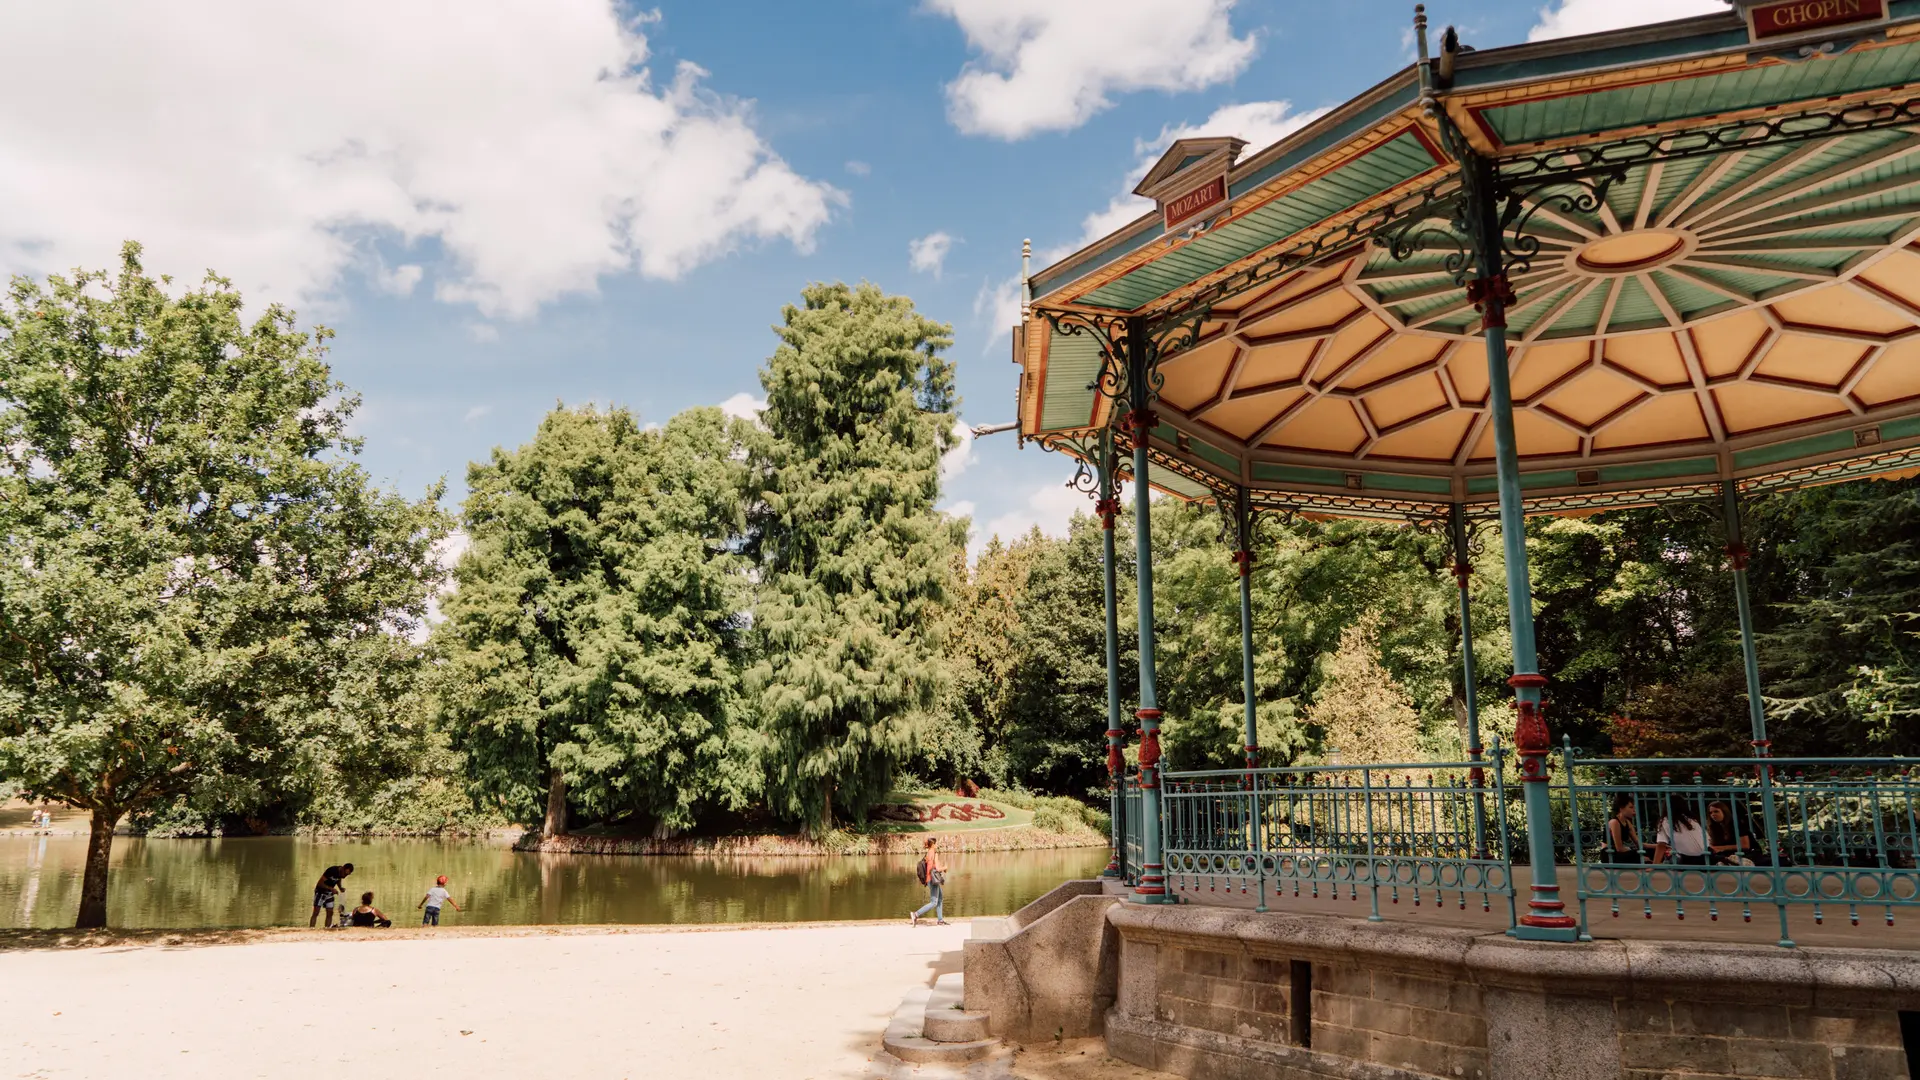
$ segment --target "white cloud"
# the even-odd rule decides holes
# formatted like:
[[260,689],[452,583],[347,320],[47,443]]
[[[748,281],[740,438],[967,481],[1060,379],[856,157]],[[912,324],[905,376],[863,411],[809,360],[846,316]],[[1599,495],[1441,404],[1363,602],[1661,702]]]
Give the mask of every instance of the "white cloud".
[[1016,276],[997,281],[991,279],[985,280],[976,295],[973,307],[976,322],[984,323],[987,330],[986,342],[982,351],[984,355],[1005,342],[1009,330],[1021,322],[1022,281]]
[[[983,525],[977,525],[969,538],[969,552],[974,555],[995,535],[1008,544],[1037,527],[1045,536],[1065,538],[1075,514],[1092,514],[1093,502],[1085,493],[1072,488],[1057,480],[1041,485],[1030,491],[1020,505],[994,517]],[[1121,498],[1125,500],[1129,485],[1121,484]]]
[[947,87],[950,119],[962,132],[1014,140],[1040,132],[1072,130],[1113,104],[1111,95],[1144,90],[1192,91],[1229,81],[1245,69],[1256,51],[1255,36],[1235,37],[1229,17],[1236,0],[1048,0],[926,0],[931,11],[953,17],[979,56]]
[[389,294],[402,297],[409,296],[424,276],[424,268],[416,264],[404,264],[390,269],[382,265],[374,272],[375,284],[380,290]]
[[957,441],[953,448],[942,455],[939,465],[940,479],[943,485],[956,478],[975,462],[974,436],[970,427],[957,418],[952,429]]
[[425,642],[432,626],[446,620],[438,604],[441,598],[454,592],[457,587],[450,573],[471,545],[471,537],[463,529],[455,528],[435,547],[433,553],[435,560],[449,575],[440,590],[428,599],[425,620],[410,627],[409,638],[417,645]]
[[1604,31],[1707,14],[1725,13],[1730,10],[1726,0],[1559,0],[1554,6],[1540,9],[1538,22],[1529,33],[1529,42]]
[[937,280],[941,275],[945,259],[955,241],[954,237],[944,231],[937,231],[911,241],[909,245],[910,264],[912,271],[932,274]]
[[[297,301],[328,297],[350,271],[368,272],[370,243],[433,240],[446,256],[434,272],[439,299],[475,305],[486,316],[524,316],[557,296],[593,291],[603,275],[630,272],[669,280],[745,244],[783,239],[805,250],[845,195],[799,175],[754,131],[751,105],[706,90],[698,66],[650,72],[646,20],[625,19],[611,0],[506,0],[463,8],[455,19],[439,0],[343,0],[328,4],[263,5],[236,0],[186,0],[157,5],[31,4],[0,5],[0,93],[23,102],[62,86],[58,108],[7,110],[0,127],[0,274],[110,265],[123,238],[146,243],[150,268],[196,281],[211,266],[258,298]],[[404,267],[374,283],[386,289],[419,279]]]
[[498,341],[500,335],[497,327],[489,323],[479,322],[467,323],[466,330],[469,336],[474,342],[482,344],[490,344]]
[[871,167],[868,163],[857,160],[850,160],[845,163],[845,169],[850,175],[865,177],[871,174]]
[[1247,141],[1245,154],[1258,153],[1325,114],[1326,108],[1297,113],[1289,100],[1240,103],[1222,106],[1200,123],[1165,127],[1154,139],[1136,141],[1136,161],[1107,207],[1089,214],[1083,221],[1079,240],[1041,254],[1043,266],[1110,234],[1154,209],[1153,201],[1134,195],[1132,191],[1169,146],[1178,139],[1211,136],[1233,136]]
[[758,422],[760,413],[767,407],[766,399],[756,398],[745,391],[733,395],[719,403],[718,407],[723,414],[740,419]]
[[493,411],[492,405],[475,405],[468,409],[463,416],[463,422],[471,423],[488,415]]

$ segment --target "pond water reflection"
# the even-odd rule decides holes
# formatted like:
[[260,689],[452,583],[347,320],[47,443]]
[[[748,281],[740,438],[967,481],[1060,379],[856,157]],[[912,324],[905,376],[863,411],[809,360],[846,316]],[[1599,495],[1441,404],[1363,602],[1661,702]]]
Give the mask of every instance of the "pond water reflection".
[[[129,928],[241,927],[304,924],[310,913],[311,886],[325,866],[352,861],[357,869],[347,883],[350,900],[367,890],[396,923],[416,922],[414,908],[436,875],[446,874],[462,912],[446,911],[445,925],[779,922],[900,918],[926,899],[909,856],[839,857],[600,856],[531,854],[490,843],[389,839],[319,842],[283,837],[194,840],[122,838],[115,841],[109,899],[109,924]],[[947,856],[952,866],[945,892],[948,918],[1009,913],[1066,879],[1096,876],[1108,861],[1105,848]],[[70,927],[76,914],[84,856],[84,837],[0,837],[0,927]]]

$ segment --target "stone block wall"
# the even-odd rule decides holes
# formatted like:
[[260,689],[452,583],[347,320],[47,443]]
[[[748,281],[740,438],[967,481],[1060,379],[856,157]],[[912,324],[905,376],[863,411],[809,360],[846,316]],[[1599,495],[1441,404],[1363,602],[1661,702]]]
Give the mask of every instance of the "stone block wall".
[[1897,1011],[1889,1010],[1856,1010],[1687,999],[1622,999],[1615,1002],[1623,1080],[1720,1080],[1737,1077],[1790,1078],[1794,1080],[1904,1080],[1909,1074]]
[[1463,1080],[1485,1080],[1489,1077],[1487,1031],[1481,989],[1474,984],[1444,977],[1429,977],[1342,963],[1314,965],[1311,1010],[1311,1048],[1322,1053]]
[[1329,916],[1266,914],[1193,906],[1147,908],[1119,903],[1106,911],[1119,936],[1117,994],[1105,1023],[1109,1053],[1140,1066],[1211,1080],[1904,1080],[1909,1076],[1899,1010],[1920,1010],[1920,955],[1897,950],[1833,950],[1619,941],[1577,945],[1530,944],[1476,932],[1371,924]]

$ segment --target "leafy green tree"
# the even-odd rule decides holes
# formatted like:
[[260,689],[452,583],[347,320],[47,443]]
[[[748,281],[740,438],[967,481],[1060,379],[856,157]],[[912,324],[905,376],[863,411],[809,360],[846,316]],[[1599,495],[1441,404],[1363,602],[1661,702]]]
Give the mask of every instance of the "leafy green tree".
[[1009,777],[1005,749],[1007,696],[1014,683],[1015,651],[1008,646],[1023,626],[1031,565],[1052,542],[1036,529],[1008,544],[994,535],[969,567],[964,548],[953,551],[947,597],[938,607],[939,637],[953,670],[945,703],[922,737],[919,760],[927,766],[928,774],[952,785],[964,780],[977,780],[992,788],[1006,785]]
[[1342,630],[1339,648],[1324,661],[1324,676],[1306,719],[1321,728],[1328,752],[1337,752],[1342,765],[1404,763],[1422,760],[1424,735],[1420,718],[1404,689],[1380,661],[1381,618],[1369,611]]
[[[1017,624],[1003,646],[1011,660],[1000,733],[1013,780],[1036,791],[1081,797],[1107,785],[1105,738],[1107,710],[1102,528],[1096,518],[1076,513],[1065,541],[1039,538]],[[1122,723],[1131,728],[1138,699],[1137,619],[1133,605],[1132,517],[1123,514],[1116,522]]]
[[691,826],[702,803],[738,808],[755,788],[752,738],[739,722],[738,677],[746,635],[746,564],[736,550],[744,524],[747,443],[758,437],[750,426],[707,408],[680,414],[658,431],[642,431],[627,410],[589,407],[551,411],[531,443],[470,468],[464,519],[471,542],[456,571],[457,591],[445,601],[443,710],[469,765],[476,795],[525,821],[544,811],[544,834],[565,833],[569,802],[602,821],[642,814],[660,835]]
[[964,524],[936,511],[940,457],[954,443],[953,367],[940,353],[951,344],[950,328],[922,317],[907,298],[887,295],[875,286],[809,286],[776,329],[781,343],[760,373],[769,404],[762,416],[769,434],[752,459],[763,480],[752,545],[763,580],[754,620],[763,651],[749,678],[766,743],[766,790],[774,811],[819,832],[831,827],[835,806],[856,821],[885,794],[943,695],[948,668],[936,637],[935,609],[944,596],[952,551],[964,543]]
[[0,315],[0,740],[0,773],[18,780],[27,794],[91,811],[92,820],[77,925],[104,926],[112,829],[124,816],[189,798],[201,804],[246,809],[310,781],[327,763],[361,754],[388,699],[411,684],[381,674],[396,657],[407,667],[406,635],[418,629],[440,574],[432,549],[447,529],[434,492],[418,503],[376,489],[348,455],[359,446],[345,431],[358,400],[332,379],[323,358],[326,330],[300,331],[291,312],[275,306],[245,324],[240,296],[218,277],[172,298],[141,270],[138,245],[128,244],[118,273],[14,281]]
[[1780,565],[1774,572],[1793,583],[1791,594],[1773,600],[1774,627],[1762,638],[1762,660],[1774,699],[1770,734],[1783,752],[1859,754],[1865,752],[1910,754],[1920,750],[1920,479],[1864,481],[1811,489],[1783,499],[1756,502],[1753,515],[1763,535],[1777,534],[1784,523],[1793,530],[1771,545]]

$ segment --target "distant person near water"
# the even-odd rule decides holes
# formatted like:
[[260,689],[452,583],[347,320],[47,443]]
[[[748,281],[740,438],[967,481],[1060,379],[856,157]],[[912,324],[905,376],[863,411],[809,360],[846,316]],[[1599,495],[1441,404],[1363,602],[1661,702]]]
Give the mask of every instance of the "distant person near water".
[[925,905],[910,914],[910,925],[917,925],[921,916],[932,910],[936,913],[936,925],[945,925],[943,889],[947,869],[937,854],[938,837],[928,837],[925,842],[925,851],[916,868],[916,873],[920,882],[927,887],[930,899]]
[[457,911],[463,910],[453,901],[447,888],[448,878],[444,874],[436,878],[436,884],[429,889],[417,907],[423,909],[422,925],[438,926],[442,905],[450,905]]
[[350,862],[326,868],[314,886],[313,907],[309,925],[312,929],[320,918],[323,908],[326,914],[326,927],[333,927],[337,893],[344,892],[343,879],[353,872],[354,866]]
[[374,892],[369,891],[362,894],[360,905],[353,910],[350,916],[350,925],[357,927],[368,927],[387,928],[392,926],[392,921],[373,905]]

